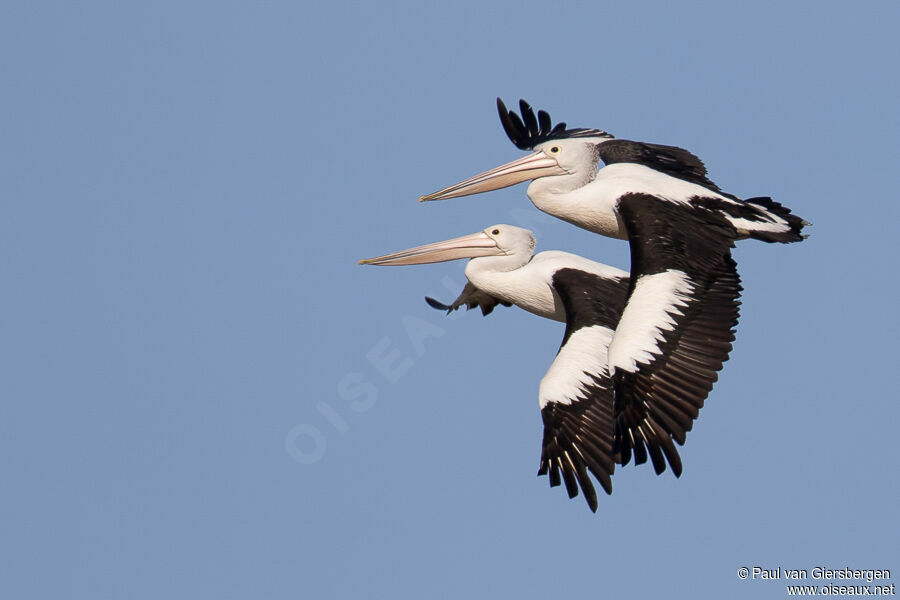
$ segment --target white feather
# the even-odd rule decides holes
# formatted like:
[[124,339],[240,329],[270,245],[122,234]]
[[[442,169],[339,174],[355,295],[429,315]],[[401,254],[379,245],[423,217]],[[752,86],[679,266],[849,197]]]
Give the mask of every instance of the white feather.
[[601,379],[608,378],[608,359],[607,350],[614,334],[612,329],[603,326],[596,325],[581,328],[574,332],[560,350],[550,368],[540,383],[539,394],[539,402],[541,410],[550,402],[566,404],[586,399],[583,391],[586,386],[597,385],[595,379],[587,374],[591,374]]
[[694,290],[690,278],[682,271],[671,269],[664,272],[639,277],[618,325],[609,350],[609,362],[613,369],[621,369],[631,372],[638,371],[638,363],[648,364],[657,356],[661,354],[660,345],[664,338],[664,332],[673,330],[676,326],[675,317],[683,314],[680,310],[688,305],[689,294]]

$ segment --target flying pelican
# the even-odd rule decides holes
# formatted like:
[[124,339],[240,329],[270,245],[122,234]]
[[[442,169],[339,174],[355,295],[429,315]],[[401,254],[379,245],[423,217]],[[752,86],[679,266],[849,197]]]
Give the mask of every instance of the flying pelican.
[[[372,265],[412,265],[470,258],[465,270],[468,281],[461,295],[450,307],[428,298],[430,305],[450,311],[464,304],[470,307],[479,306],[486,315],[499,303],[518,306],[534,314],[566,323],[562,345],[539,387],[539,400],[544,428],[539,475],[549,474],[551,488],[564,482],[570,499],[578,494],[579,485],[592,512],[597,510],[597,495],[588,475],[589,470],[608,494],[612,492],[611,476],[621,457],[614,449],[615,438],[624,436],[633,442],[636,464],[647,461],[648,452],[657,474],[664,472],[667,459],[677,477],[683,468],[672,438],[682,445],[700,407],[730,350],[738,317],[739,282],[732,266],[720,270],[710,287],[711,300],[690,313],[682,325],[682,335],[669,349],[666,358],[672,365],[699,365],[705,375],[690,381],[701,402],[685,402],[670,391],[671,378],[646,379],[647,393],[659,398],[637,418],[633,407],[614,401],[606,354],[625,303],[630,280],[627,272],[562,251],[545,251],[534,255],[535,239],[529,230],[502,224],[465,236],[360,261]],[[711,355],[704,349],[714,343],[718,351]]]
[[[565,122],[554,126],[545,110],[536,114],[524,100],[520,102],[521,117],[496,99],[502,125],[513,144],[531,154],[420,198],[424,201],[446,199],[493,190],[531,180],[526,192],[536,208],[595,233],[630,241],[631,280],[626,307],[608,351],[616,401],[633,427],[661,401],[661,395],[646,395],[655,378],[666,377],[667,390],[700,407],[706,392],[693,381],[711,376],[707,367],[671,360],[671,347],[678,342],[685,320],[699,310],[711,315],[714,309],[701,306],[708,302],[725,302],[739,293],[738,277],[729,253],[736,240],[749,237],[768,242],[797,242],[807,237],[800,232],[809,224],[769,197],[743,200],[725,192],[709,179],[701,159],[681,148],[617,139],[602,129],[567,129]],[[714,340],[702,343],[702,353],[711,359],[724,361],[730,348]],[[627,462],[636,440],[616,437],[616,448]],[[719,298],[713,297],[723,283],[725,271],[730,271],[733,288]],[[676,428],[668,431],[677,438],[684,434]]]

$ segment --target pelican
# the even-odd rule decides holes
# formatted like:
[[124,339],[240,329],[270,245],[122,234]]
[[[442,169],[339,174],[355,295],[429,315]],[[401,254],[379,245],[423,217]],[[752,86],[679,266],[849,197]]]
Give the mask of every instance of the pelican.
[[[533,151],[529,155],[420,198],[420,201],[440,200],[494,190],[531,180],[526,193],[538,209],[589,231],[629,241],[631,257],[630,284],[626,306],[607,352],[616,400],[632,429],[663,400],[660,393],[647,395],[655,378],[664,377],[668,381],[667,390],[700,408],[707,392],[694,382],[710,379],[709,367],[675,360],[670,349],[679,342],[685,321],[698,311],[703,311],[713,324],[715,310],[702,304],[717,303],[727,307],[740,293],[739,280],[730,253],[735,241],[747,237],[769,242],[795,242],[806,238],[801,229],[809,224],[767,196],[744,200],[723,191],[709,179],[701,159],[682,148],[617,139],[603,130],[581,128],[567,129],[565,122],[553,126],[549,114],[538,110],[537,117],[528,102],[520,101],[521,117],[496,99],[503,128],[517,148]],[[697,350],[714,362],[726,359],[730,347],[717,340],[703,341]],[[626,462],[637,440],[617,437],[617,447]],[[684,433],[664,424],[672,436],[681,437]],[[721,319],[731,319],[731,308],[725,309]]]
[[[681,445],[700,409],[696,402],[686,402],[670,392],[671,378],[646,379],[646,393],[659,398],[636,419],[633,407],[614,400],[607,353],[626,301],[630,280],[627,272],[562,251],[545,251],[534,255],[535,239],[530,231],[501,223],[473,234],[360,261],[372,265],[414,265],[469,258],[465,271],[468,282],[458,299],[450,306],[429,298],[429,305],[446,310],[479,306],[486,315],[498,304],[517,306],[536,315],[566,323],[561,347],[539,386],[539,402],[544,428],[539,475],[548,475],[551,487],[564,483],[570,499],[578,495],[579,486],[592,512],[598,509],[597,495],[588,473],[592,473],[607,495],[612,492],[611,476],[621,457],[615,450],[616,438],[627,437],[635,451],[635,463],[645,462],[649,454],[657,474],[664,472],[667,462],[678,477],[683,467],[672,438]],[[680,338],[668,349],[667,360],[674,365],[701,365],[704,376],[690,380],[697,394],[706,397],[731,347],[738,316],[739,285],[733,268],[721,269],[710,286],[714,301],[700,306],[685,318]],[[723,351],[708,356],[703,350],[711,342]]]

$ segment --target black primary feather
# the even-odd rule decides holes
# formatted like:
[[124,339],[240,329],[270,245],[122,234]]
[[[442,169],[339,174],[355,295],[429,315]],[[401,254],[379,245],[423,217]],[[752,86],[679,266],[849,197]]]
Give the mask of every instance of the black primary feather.
[[525,100],[520,100],[519,105],[521,116],[512,110],[509,110],[498,96],[497,107],[501,122],[508,137],[517,147],[523,150],[530,150],[540,144],[550,140],[586,137],[597,137],[612,138],[613,136],[602,130],[582,128],[566,129],[566,122],[561,122],[552,127],[552,121],[547,111],[539,110],[536,117],[531,106]]

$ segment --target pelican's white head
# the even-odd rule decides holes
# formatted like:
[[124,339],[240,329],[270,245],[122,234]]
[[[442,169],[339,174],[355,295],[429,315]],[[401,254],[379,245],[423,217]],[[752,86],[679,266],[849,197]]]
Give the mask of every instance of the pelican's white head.
[[497,248],[503,253],[490,256],[472,258],[466,268],[467,275],[471,268],[492,271],[510,271],[520,268],[530,261],[534,253],[536,241],[531,231],[523,228],[504,224],[497,224],[485,229],[481,233],[493,240]]
[[420,197],[420,201],[447,199],[503,188],[528,180],[534,181],[529,187],[529,196],[535,191],[550,191],[554,193],[564,193],[578,188],[590,182],[596,174],[599,157],[597,146],[614,138],[606,132],[595,129],[566,129],[564,122],[552,127],[549,115],[543,111],[538,111],[537,117],[526,102],[520,101],[521,118],[515,112],[508,110],[498,97],[498,109],[502,123],[510,140],[521,149],[534,151],[529,155],[485,172],[428,195]]

